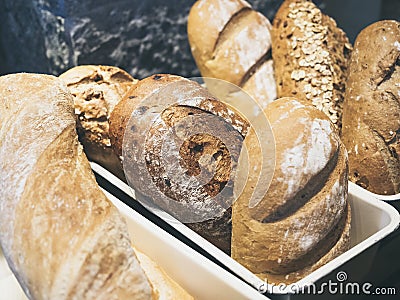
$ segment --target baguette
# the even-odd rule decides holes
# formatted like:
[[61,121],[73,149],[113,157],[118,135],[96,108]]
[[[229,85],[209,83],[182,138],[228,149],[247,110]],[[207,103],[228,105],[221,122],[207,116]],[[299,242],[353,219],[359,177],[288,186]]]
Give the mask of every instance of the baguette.
[[325,114],[316,109],[307,102],[291,98],[282,98],[271,103],[264,111],[270,123],[275,139],[275,168],[270,186],[264,196],[256,192],[257,185],[267,185],[265,178],[258,178],[262,165],[268,162],[262,160],[261,149],[257,147],[255,131],[251,129],[245,139],[243,148],[248,150],[248,173],[243,166],[245,155],[240,156],[235,187],[244,186],[243,192],[235,190],[236,201],[233,206],[232,217],[232,257],[260,277],[270,283],[292,283],[302,278],[349,248],[350,234],[350,207],[347,200],[347,188],[348,172],[346,151],[334,126]]
[[342,139],[349,152],[349,179],[364,188],[378,194],[387,195],[400,193],[400,54],[400,23],[393,20],[385,20],[371,24],[360,32],[356,39],[350,63],[343,113],[343,126]]
[[158,299],[158,295],[142,269],[131,246],[126,224],[119,212],[104,195],[98,186],[82,147],[78,141],[72,97],[59,79],[48,75],[26,74],[13,74],[0,77],[0,155],[0,200],[0,243],[8,263],[28,298],[33,299]]
[[[202,76],[225,80],[242,88],[255,100],[262,109],[276,98],[276,91],[271,54],[271,38],[270,34],[271,24],[266,17],[252,9],[246,1],[238,0],[200,0],[195,3],[190,11],[188,19],[188,38],[193,56]],[[218,86],[214,87],[212,80],[207,86],[213,94],[218,92]]]
[[330,117],[331,121],[341,129],[342,107],[344,96],[348,62],[352,48],[344,32],[338,27],[333,19],[323,14],[311,0],[285,0],[277,12],[273,21],[272,36],[272,56],[275,63],[274,68],[277,85],[277,97],[295,97],[307,100]]

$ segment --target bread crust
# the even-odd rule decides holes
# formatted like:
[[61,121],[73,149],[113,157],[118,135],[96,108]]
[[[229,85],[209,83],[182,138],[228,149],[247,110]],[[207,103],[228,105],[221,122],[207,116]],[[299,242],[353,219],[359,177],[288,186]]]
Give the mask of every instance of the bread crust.
[[273,21],[272,36],[272,56],[275,63],[275,77],[277,84],[277,97],[293,97],[305,99],[329,116],[332,122],[341,128],[342,106],[344,96],[348,62],[352,48],[344,32],[338,27],[333,19],[325,15],[309,0],[285,0],[277,12]]
[[[258,177],[263,163],[260,150],[254,147],[255,132],[251,130],[245,139],[244,145],[247,149],[249,157],[248,170],[255,170],[248,174],[243,192],[235,195],[239,199],[233,204],[232,219],[232,257],[262,278],[267,277],[269,282],[279,279],[285,282],[293,282],[313,271],[321,264],[321,260],[328,261],[349,248],[350,213],[347,198],[347,183],[348,177],[347,154],[334,125],[329,121],[328,117],[305,101],[292,98],[281,98],[270,104],[264,112],[270,123],[275,138],[276,156],[274,172],[270,186],[265,195],[254,194],[257,185],[268,184]],[[239,162],[238,176],[245,178],[240,172],[244,171]],[[331,255],[327,255],[333,246],[336,250]],[[254,199],[256,204],[249,205]],[[236,186],[242,186],[236,180]]]
[[118,67],[98,65],[81,65],[70,69],[59,76],[65,83],[73,96],[75,112],[77,120],[77,129],[79,140],[83,145],[85,152],[89,159],[98,163],[119,177],[123,178],[122,166],[119,159],[115,154],[111,147],[111,143],[109,135],[109,120],[111,113],[116,105],[123,97],[128,90],[138,82],[126,72]]
[[3,251],[12,270],[29,298],[38,299],[151,299],[151,287],[136,258],[131,246],[125,222],[97,185],[89,164],[77,137],[72,97],[59,79],[52,76],[21,73],[0,77],[0,113],[1,117],[0,136],[1,143],[0,150],[1,203],[0,208],[0,240]]
[[[202,76],[225,80],[242,88],[263,108],[276,98],[276,89],[272,66],[271,51],[271,38],[270,34],[271,24],[266,17],[252,9],[246,1],[238,0],[231,1],[223,0],[202,0],[196,2],[191,9],[188,18],[188,36],[193,56]],[[212,81],[208,87],[213,92]]]
[[[170,213],[225,252],[230,253],[231,219],[231,211],[228,207],[209,217],[216,204],[214,199],[223,191],[232,194],[232,186],[230,185],[231,169],[235,167],[235,160],[239,155],[243,137],[247,132],[248,125],[241,115],[213,97],[208,91],[193,81],[177,76],[165,74],[157,74],[140,81],[115,108],[110,117],[112,145],[123,160],[125,173],[129,184],[137,191],[136,196],[142,198],[146,203],[150,202]],[[232,147],[225,144],[219,138],[208,132],[195,132],[202,126],[208,126],[207,120],[202,120],[208,116],[216,116],[220,121],[215,124],[214,132],[226,132],[224,138]],[[176,215],[187,212],[186,206],[199,207],[199,219],[204,212],[208,216],[201,220],[186,220],[185,216]],[[168,152],[167,156],[175,159],[165,164],[164,145],[178,148],[172,152]],[[201,174],[207,174],[209,180],[202,185],[197,176]],[[179,125],[185,123],[184,131],[191,134],[180,137]],[[152,96],[161,99],[159,103],[151,103]],[[180,178],[185,178],[193,184],[183,184]],[[207,161],[204,157],[212,157],[216,164]],[[174,166],[173,174],[169,173],[169,165]],[[196,121],[186,123],[192,116]]]
[[400,82],[400,23],[393,20],[385,20],[371,24],[360,32],[356,39],[350,63],[343,113],[343,127],[342,138],[349,152],[349,164],[350,168],[349,179],[364,188],[378,194],[389,195],[400,193]]

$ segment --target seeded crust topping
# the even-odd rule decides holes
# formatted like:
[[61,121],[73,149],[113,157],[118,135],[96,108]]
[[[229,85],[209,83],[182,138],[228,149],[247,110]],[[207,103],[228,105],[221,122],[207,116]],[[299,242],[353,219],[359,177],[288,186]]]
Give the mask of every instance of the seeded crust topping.
[[[343,96],[345,88],[344,84],[347,74],[347,63],[352,47],[343,31],[337,28],[335,21],[322,13],[311,1],[292,1],[285,9],[278,13],[274,25],[273,44],[280,43],[273,52],[274,60],[287,62],[283,69],[278,67],[276,73],[278,85],[278,97],[291,96],[302,96],[312,102],[314,106],[328,115],[333,123],[341,128],[341,119]],[[274,54],[283,56],[278,58]]]

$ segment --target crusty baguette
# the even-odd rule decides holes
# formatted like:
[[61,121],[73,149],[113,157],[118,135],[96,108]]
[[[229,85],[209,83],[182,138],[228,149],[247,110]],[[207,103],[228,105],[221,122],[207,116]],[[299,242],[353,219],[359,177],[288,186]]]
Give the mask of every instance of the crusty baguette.
[[348,61],[352,48],[344,32],[338,27],[333,19],[323,14],[311,0],[285,0],[277,12],[273,21],[272,36],[272,55],[274,62],[275,77],[277,84],[277,97],[295,97],[309,100],[313,105],[324,112],[330,117],[331,121],[341,128],[342,104],[344,97]]
[[13,74],[0,77],[0,179],[0,242],[9,265],[29,298],[36,299],[151,299],[152,289],[131,247],[126,225],[116,208],[110,203],[98,186],[76,134],[72,97],[59,79],[48,75],[22,74]]
[[334,257],[348,249],[349,245],[350,215],[350,208],[347,201],[347,182],[348,178],[347,155],[336,129],[325,114],[315,108],[306,101],[293,98],[281,98],[268,105],[264,112],[270,122],[275,141],[275,159],[273,163],[273,176],[266,194],[257,193],[258,186],[269,186],[266,177],[258,178],[264,165],[271,162],[263,161],[261,154],[261,148],[257,146],[257,137],[253,128],[245,138],[244,149],[247,149],[248,157],[241,154],[235,187],[240,187],[245,183],[242,193],[235,190],[238,200],[234,203],[232,213],[232,257],[262,278],[267,278],[269,282],[293,282],[300,279]]
[[349,152],[349,179],[360,186],[378,194],[386,195],[400,193],[400,54],[400,23],[393,20],[387,20],[374,23],[362,30],[356,39],[350,63],[343,112],[343,126],[342,139]]
[[[262,108],[276,98],[276,86],[273,71],[273,64],[271,56],[271,39],[270,34],[271,24],[265,16],[253,10],[247,2],[242,0],[199,0],[192,6],[188,19],[188,37],[194,59],[203,77],[208,77],[222,79],[241,87],[252,96]],[[207,82],[209,89],[213,92],[213,81]]]
[[[232,193],[231,176],[238,157],[243,138],[247,131],[248,124],[240,115],[223,103],[217,100],[204,88],[197,83],[179,76],[164,74],[157,74],[139,81],[115,108],[110,117],[110,126],[111,142],[118,156],[122,158],[128,183],[135,189],[136,196],[152,203],[170,213],[225,252],[230,253],[231,221],[231,208],[214,213],[214,208],[219,205],[215,200],[224,190],[228,202]],[[209,131],[191,134],[203,126],[211,126],[219,134],[224,135],[225,143]],[[198,119],[214,116],[220,121],[214,124]],[[172,145],[178,150],[168,151],[166,155],[162,150],[164,145]],[[179,126],[194,117],[194,122],[189,121],[183,128],[184,135],[180,136]],[[185,216],[192,214],[197,206],[199,215],[189,220]],[[210,180],[202,183],[199,174],[208,174]],[[207,210],[212,214],[204,218],[200,217]],[[153,97],[160,99],[158,103],[151,101]],[[186,215],[188,207],[192,212]],[[231,149],[227,143],[232,144]],[[173,169],[168,168],[172,165]]]
[[137,80],[131,77],[128,73],[117,67],[97,65],[82,65],[71,68],[59,76],[65,83],[73,96],[74,101],[75,113],[77,117],[77,127],[78,137],[84,148],[85,153],[89,159],[98,163],[122,179],[124,179],[121,162],[112,149],[109,134],[109,118],[112,111],[117,104],[128,90],[137,83]]

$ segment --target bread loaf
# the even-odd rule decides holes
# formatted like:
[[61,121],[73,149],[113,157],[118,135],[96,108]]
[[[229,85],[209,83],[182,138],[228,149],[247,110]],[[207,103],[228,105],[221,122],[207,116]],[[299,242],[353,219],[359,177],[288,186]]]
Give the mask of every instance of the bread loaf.
[[245,161],[243,153],[240,157],[235,186],[245,185],[241,193],[235,190],[236,201],[233,206],[232,217],[232,257],[263,279],[267,279],[268,283],[295,282],[333,258],[347,250],[349,246],[350,214],[350,207],[347,201],[347,188],[348,172],[346,151],[334,126],[326,115],[313,107],[306,101],[293,98],[282,98],[271,103],[264,111],[271,125],[275,140],[275,167],[271,183],[266,193],[262,195],[256,193],[257,185],[268,185],[264,178],[259,178],[262,165],[270,162],[263,161],[260,147],[257,147],[255,131],[251,129],[245,139],[243,148],[247,149],[248,157],[247,163],[249,172],[243,167]]
[[231,179],[239,154],[243,137],[247,131],[247,122],[236,112],[210,95],[208,91],[195,82],[174,75],[158,74],[141,80],[124,98],[111,113],[110,124],[111,141],[116,152],[122,159],[128,183],[135,189],[136,197],[152,203],[173,215],[226,253],[230,253],[231,221],[231,213],[230,204],[221,203],[232,199],[232,183]]
[[77,129],[79,141],[82,143],[85,152],[89,159],[98,163],[119,177],[123,178],[122,166],[120,161],[111,148],[109,133],[109,117],[116,104],[121,100],[123,96],[133,85],[137,83],[137,80],[132,78],[129,74],[119,68],[111,66],[84,65],[72,68],[59,76],[65,83],[73,96],[74,100],[75,113],[77,117]]
[[349,75],[346,84],[346,90],[343,114],[343,126],[342,139],[348,150],[349,156],[349,176],[350,180],[371,191],[383,195],[400,193],[400,54],[400,23],[393,20],[386,20],[377,22],[363,29],[356,38],[349,68]]
[[311,0],[285,0],[279,9],[273,21],[272,36],[272,55],[274,62],[275,77],[277,84],[277,97],[295,97],[309,100],[313,105],[328,115],[334,124],[341,128],[342,105],[344,97],[348,61],[352,48],[344,32],[338,28],[335,21],[321,12]]
[[158,299],[158,292],[153,289],[141,267],[131,246],[125,222],[117,210],[100,190],[81,146],[78,141],[72,97],[59,79],[48,75],[26,74],[14,74],[0,77],[0,178],[0,241],[2,249],[10,267],[29,299]]
[[[271,57],[271,39],[270,34],[271,24],[265,16],[253,10],[246,1],[238,0],[200,0],[195,3],[191,9],[188,19],[188,36],[192,53],[198,67],[203,77],[208,77],[222,79],[241,87],[252,96],[262,108],[276,98],[276,88],[273,71],[273,63]],[[213,86],[211,81],[207,87],[213,92]]]
[[191,300],[194,298],[186,292],[186,291],[167,275],[164,270],[159,267],[154,261],[143,253],[136,249],[134,249],[141,266],[152,284],[153,292],[153,298],[163,300]]

